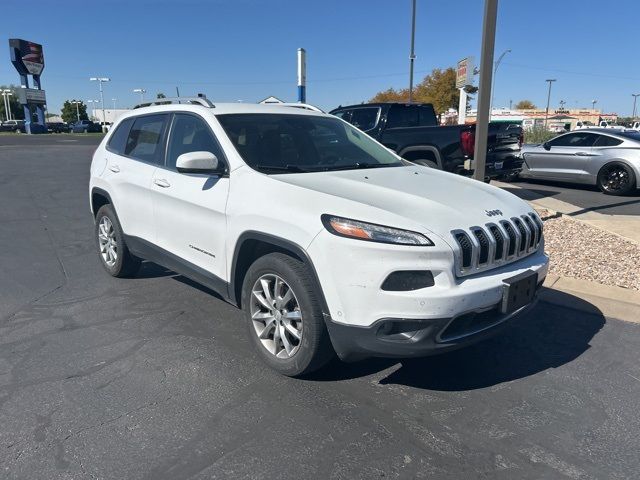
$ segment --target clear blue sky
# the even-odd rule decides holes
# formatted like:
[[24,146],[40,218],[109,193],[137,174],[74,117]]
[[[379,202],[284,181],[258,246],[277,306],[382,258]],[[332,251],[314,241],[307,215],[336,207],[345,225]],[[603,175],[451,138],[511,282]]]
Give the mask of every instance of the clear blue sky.
[[[205,92],[211,100],[254,102],[272,94],[289,101],[296,101],[296,49],[303,46],[307,51],[308,101],[327,109],[343,104],[365,101],[381,89],[408,85],[408,55],[410,31],[410,0],[167,0],[53,1],[2,0],[2,31],[7,53],[6,38],[16,37],[43,43],[46,65],[42,78],[51,111],[58,111],[65,98],[98,99],[97,85],[88,81],[89,76],[110,76],[113,82],[106,84],[105,103],[110,106],[114,97],[118,106],[131,106],[139,98],[131,89],[143,87],[153,96],[159,91],[173,96],[176,84],[183,95]],[[603,110],[629,116],[632,108],[632,93],[640,93],[640,68],[637,29],[640,18],[637,0],[596,1],[592,0],[500,0],[495,57],[508,48],[513,49],[500,66],[496,80],[494,106],[508,106],[510,100],[530,99],[543,108],[546,102],[546,78],[555,78],[551,104],[557,108],[559,100],[566,100],[568,108],[590,106],[593,98]],[[474,55],[479,63],[483,0],[418,0],[416,51],[417,82],[434,67],[449,67],[465,56]],[[17,83],[18,77],[6,54],[0,65],[0,84]]]

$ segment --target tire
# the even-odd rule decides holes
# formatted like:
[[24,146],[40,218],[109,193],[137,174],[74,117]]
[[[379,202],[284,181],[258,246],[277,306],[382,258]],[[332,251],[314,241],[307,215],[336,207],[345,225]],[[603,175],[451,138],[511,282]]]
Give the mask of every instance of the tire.
[[621,162],[612,162],[603,166],[600,170],[597,177],[597,186],[604,194],[611,195],[625,195],[636,189],[636,179],[633,170],[627,165]]
[[[306,264],[283,253],[271,253],[257,259],[249,268],[243,281],[241,302],[245,315],[250,339],[262,360],[273,369],[284,375],[294,377],[305,375],[321,368],[335,356],[324,321],[317,283]],[[259,294],[266,303],[260,301],[253,291]],[[265,283],[270,295],[264,294]],[[276,299],[287,302],[277,304]],[[283,334],[285,339],[275,339]],[[280,292],[275,292],[277,284]],[[264,305],[272,305],[269,309]],[[293,335],[294,330],[298,336]]]
[[517,181],[519,178],[519,173],[520,172],[516,171],[515,172],[511,172],[501,176],[499,179],[500,181],[507,182],[507,183]]
[[430,168],[436,169],[440,169],[438,165],[435,161],[427,159],[418,159],[416,160],[411,160],[412,163]]
[[[121,278],[133,276],[138,270],[142,261],[130,253],[126,244],[120,223],[111,204],[106,204],[99,209],[96,218],[94,233],[98,253],[101,263],[107,272],[112,276]],[[109,244],[113,247],[113,251],[109,248]]]
[[14,133],[18,134],[22,132],[21,131],[20,129],[15,129]]
[[86,133],[84,134],[88,133],[88,131],[85,127],[85,129],[83,129],[83,133]]

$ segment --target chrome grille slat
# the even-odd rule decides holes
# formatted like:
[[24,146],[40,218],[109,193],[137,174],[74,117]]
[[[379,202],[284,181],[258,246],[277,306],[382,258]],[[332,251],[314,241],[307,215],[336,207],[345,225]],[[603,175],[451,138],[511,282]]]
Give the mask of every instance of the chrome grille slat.
[[543,242],[543,223],[535,213],[529,214],[502,220],[495,223],[488,223],[483,226],[474,226],[467,229],[458,229],[451,232],[455,240],[456,276],[464,276],[487,270],[525,257],[538,250]]

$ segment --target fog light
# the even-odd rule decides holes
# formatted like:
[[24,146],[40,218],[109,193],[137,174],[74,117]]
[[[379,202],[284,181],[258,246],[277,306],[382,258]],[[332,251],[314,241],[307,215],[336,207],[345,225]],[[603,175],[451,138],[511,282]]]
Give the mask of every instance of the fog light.
[[431,271],[398,271],[392,273],[386,278],[381,287],[382,290],[387,291],[411,291],[423,288],[434,286],[435,284],[433,275]]

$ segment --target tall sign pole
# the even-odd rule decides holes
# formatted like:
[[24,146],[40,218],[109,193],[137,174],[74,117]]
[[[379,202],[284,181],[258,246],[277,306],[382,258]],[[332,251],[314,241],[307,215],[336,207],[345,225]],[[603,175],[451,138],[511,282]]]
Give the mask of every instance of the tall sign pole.
[[549,83],[548,90],[548,95],[545,113],[545,120],[544,125],[545,131],[547,128],[548,116],[550,103],[550,99],[552,83],[556,81],[556,79],[546,79],[548,80],[544,80]]
[[412,103],[413,99],[413,86],[414,68],[415,54],[414,50],[415,42],[415,30],[416,8],[416,0],[412,0],[412,22],[411,35],[410,54],[409,58],[410,62],[409,87],[409,103]]
[[[10,55],[11,61],[18,72],[20,77],[21,88],[16,90],[19,103],[23,105],[25,121],[25,131],[30,134],[35,133],[46,133],[44,107],[46,104],[46,95],[41,85],[40,77],[44,68],[44,58],[42,45],[33,42],[20,39],[9,39]],[[33,77],[34,88],[29,88],[28,75]],[[33,122],[32,112],[35,110],[37,121]]]
[[473,57],[466,57],[458,62],[456,66],[456,86],[459,90],[458,122],[460,125],[465,124],[466,120],[467,95],[466,88],[467,85],[473,85],[473,73],[474,75]]
[[485,0],[481,53],[477,116],[475,137],[474,160],[475,160],[474,177],[477,180],[483,181],[485,176],[485,171],[490,110],[492,78],[498,3],[498,0]]
[[297,72],[298,98],[298,102],[302,103],[306,103],[306,50],[303,48],[299,48],[297,52],[298,67]]

